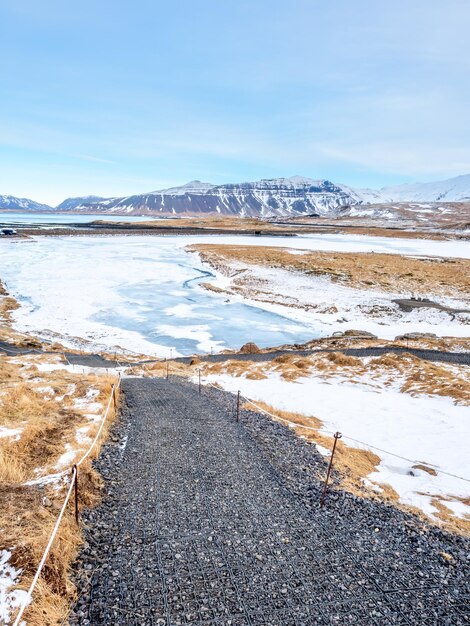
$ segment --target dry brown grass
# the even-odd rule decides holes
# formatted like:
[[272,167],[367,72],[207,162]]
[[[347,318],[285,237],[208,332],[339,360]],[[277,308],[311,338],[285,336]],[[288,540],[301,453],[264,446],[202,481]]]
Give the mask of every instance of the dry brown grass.
[[461,376],[445,367],[432,363],[427,362],[418,368],[414,368],[411,372],[406,374],[404,383],[400,391],[409,393],[413,395],[423,394],[434,395],[452,398],[456,404],[470,405],[470,379],[466,376]]
[[296,227],[281,226],[256,218],[221,216],[217,214],[215,215],[208,215],[189,217],[182,219],[177,218],[152,220],[150,217],[148,222],[140,222],[138,227],[147,227],[159,229],[163,226],[170,226],[175,228],[188,229],[196,228],[233,230],[238,232],[241,231],[253,232],[262,230],[264,232],[296,232]]
[[379,289],[388,292],[408,294],[412,293],[427,296],[434,294],[467,299],[470,292],[470,259],[442,259],[436,258],[420,259],[391,254],[323,252],[307,252],[301,255],[294,255],[287,249],[274,247],[242,246],[211,244],[197,244],[189,247],[189,250],[198,252],[202,260],[221,270],[225,275],[230,275],[230,267],[234,262],[249,265],[259,265],[279,269],[285,269],[313,276],[327,276],[337,283],[366,290]]
[[[62,370],[40,373],[34,365],[40,360],[51,357],[22,357],[21,364],[7,357],[0,357],[0,425],[11,428],[23,428],[19,439],[4,437],[0,440],[0,549],[12,550],[11,565],[22,570],[20,588],[28,588],[46,546],[67,489],[64,479],[58,482],[40,481],[41,478],[57,472],[57,462],[69,443],[76,450],[77,458],[82,455],[96,433],[100,422],[92,422],[85,416],[86,408],[74,404],[76,399],[82,399],[90,388],[97,389],[98,395],[92,400],[106,406],[114,379],[109,376],[77,375]],[[70,507],[64,518],[30,605],[24,615],[29,626],[54,626],[64,622],[74,595],[74,589],[69,577],[71,564],[81,543],[81,536]],[[79,469],[80,495],[80,507],[91,506],[99,501],[102,480],[90,463],[96,457],[115,416],[113,405],[98,443],[90,457]],[[77,429],[87,425],[89,441],[78,444],[75,438]]]
[[362,363],[361,359],[352,356],[346,355],[340,352],[332,352],[327,355],[327,360],[333,363],[337,366],[342,367],[362,367]]
[[[463,519],[455,516],[450,508],[446,507],[446,500],[439,496],[433,499],[431,503],[439,512],[435,515],[445,524],[447,528],[453,532],[467,536],[470,536],[470,519]],[[461,498],[459,500],[470,506],[470,498],[465,499]]]

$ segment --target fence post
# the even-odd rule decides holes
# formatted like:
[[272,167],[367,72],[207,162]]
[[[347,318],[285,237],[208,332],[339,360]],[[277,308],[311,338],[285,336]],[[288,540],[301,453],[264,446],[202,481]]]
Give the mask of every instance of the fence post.
[[328,468],[323,489],[320,499],[320,507],[323,507],[328,487],[328,483],[333,463],[333,460],[335,452],[338,439],[342,437],[341,433],[337,432],[334,435],[334,442],[332,451]]
[[166,380],[169,380],[169,363],[167,360],[166,376]]
[[74,489],[75,511],[75,520],[78,527],[79,524],[79,517],[78,496],[78,469],[76,464],[74,464],[72,470],[73,473],[74,471]]
[[236,415],[236,419],[237,423],[239,421],[240,411],[240,389],[237,394],[237,404]]
[[201,369],[200,368],[198,373],[199,375],[199,394],[201,394]]
[[116,396],[116,388],[114,384],[112,385],[113,403],[114,411],[116,412],[117,405]]

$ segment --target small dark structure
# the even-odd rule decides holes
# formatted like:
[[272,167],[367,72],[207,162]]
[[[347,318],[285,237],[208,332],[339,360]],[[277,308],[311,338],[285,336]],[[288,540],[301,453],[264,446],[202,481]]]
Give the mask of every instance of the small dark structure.
[[13,236],[17,234],[17,231],[13,229],[9,228],[3,228],[1,229],[0,230],[0,235],[7,236]]

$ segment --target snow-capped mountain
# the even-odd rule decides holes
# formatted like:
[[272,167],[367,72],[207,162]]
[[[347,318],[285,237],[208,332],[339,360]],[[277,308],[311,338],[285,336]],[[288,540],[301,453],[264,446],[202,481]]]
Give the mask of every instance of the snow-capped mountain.
[[54,208],[59,211],[71,211],[88,204],[93,204],[105,200],[105,198],[100,196],[92,195],[68,198]]
[[198,181],[192,181],[180,187],[176,187],[128,197],[109,199],[95,203],[85,202],[74,207],[78,211],[140,214],[183,214],[218,213],[228,215],[253,216],[284,216],[304,214],[335,215],[348,205],[372,201],[380,202],[380,194],[371,190],[357,190],[325,180],[317,180],[296,176],[288,178],[264,179],[258,181],[235,184],[215,185]]
[[5,209],[13,211],[29,211],[48,212],[53,211],[51,207],[45,204],[42,204],[26,198],[18,198],[13,196],[7,195],[0,195],[0,210]]
[[470,173],[442,181],[425,183],[407,184],[402,185],[385,187],[380,190],[381,195],[384,197],[385,201],[400,202],[427,202],[431,201],[438,202],[451,202],[470,201]]
[[[389,203],[426,203],[470,201],[470,174],[438,182],[411,184],[385,187],[379,190],[369,189],[357,189],[325,180],[318,180],[297,176],[286,178],[264,179],[258,181],[217,185],[195,180],[181,186],[126,197],[104,198],[97,196],[87,196],[65,199],[55,210],[82,213],[104,213],[148,215],[174,215],[185,214],[192,215],[217,213],[225,215],[262,217],[285,217],[303,215],[336,216],[340,215],[378,217],[393,219],[394,213]],[[0,209],[50,212],[52,207],[29,200],[0,195]],[[409,205],[409,213],[418,210]]]
[[158,190],[151,193],[157,194],[174,195],[183,195],[187,193],[204,193],[209,191],[215,187],[213,183],[202,182],[198,180],[193,180],[183,185],[163,190]]

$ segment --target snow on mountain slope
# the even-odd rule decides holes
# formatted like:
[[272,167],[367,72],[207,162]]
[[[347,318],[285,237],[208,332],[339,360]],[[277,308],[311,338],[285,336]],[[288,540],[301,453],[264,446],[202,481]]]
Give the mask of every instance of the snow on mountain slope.
[[61,203],[55,207],[55,210],[64,211],[72,211],[78,208],[91,204],[105,200],[105,198],[100,196],[92,195],[87,195],[89,196],[67,198]]
[[[298,176],[286,178],[262,179],[257,181],[216,185],[195,180],[180,186],[124,197],[104,198],[97,196],[88,196],[66,199],[54,210],[87,213],[107,213],[144,215],[211,214],[257,217],[293,217],[305,215],[334,217],[341,216],[381,218],[391,220],[400,215],[400,207],[390,206],[390,203],[409,203],[408,212],[411,218],[414,212],[424,212],[419,203],[470,201],[470,174],[446,180],[430,183],[420,183],[385,187],[379,190],[369,189],[357,189],[323,179],[319,180]],[[29,200],[0,195],[0,209],[43,211],[50,211],[51,207]],[[445,211],[439,206],[427,208],[435,215]]]
[[372,191],[355,191],[345,186],[335,184],[326,180],[316,180],[298,176],[287,178],[267,179],[251,182],[217,185],[195,181],[182,186],[128,197],[110,199],[94,203],[84,203],[76,207],[77,211],[150,214],[157,213],[164,214],[183,214],[218,213],[228,215],[253,216],[259,217],[299,215],[311,214],[318,215],[334,215],[342,211],[344,207],[363,202],[363,197],[371,197]]
[[444,201],[451,202],[470,201],[470,174],[468,174],[445,180],[427,183],[406,184],[402,185],[385,187],[380,190],[381,195],[385,198],[385,201],[404,202],[428,202],[433,201],[437,202]]
[[183,185],[175,187],[162,190],[158,190],[151,193],[157,194],[172,195],[183,195],[187,193],[203,193],[207,192],[215,187],[213,183],[202,182],[198,180],[193,180]]
[[[379,206],[396,202],[446,202],[470,200],[470,174],[445,181],[383,188],[379,190],[369,189],[358,189],[326,180],[319,180],[298,176],[286,178],[262,179],[258,181],[217,185],[196,180],[181,186],[120,198],[113,198],[92,202],[85,198],[72,208],[78,211],[130,214],[160,214],[164,215],[187,214],[218,214],[254,217],[293,217],[301,215],[328,216],[363,216],[393,219],[396,212],[395,207]],[[375,205],[370,211],[367,205]],[[408,212],[413,213],[414,208],[410,207]],[[418,213],[421,207],[415,206]]]
[[13,196],[7,195],[0,195],[0,209],[6,209],[16,211],[28,211],[49,212],[52,210],[50,206],[36,202],[30,199],[24,198],[18,198]]

